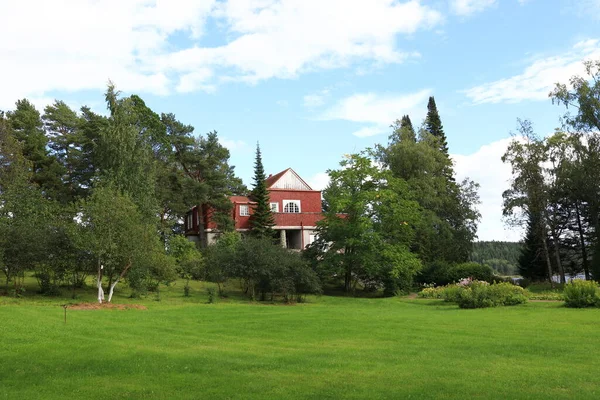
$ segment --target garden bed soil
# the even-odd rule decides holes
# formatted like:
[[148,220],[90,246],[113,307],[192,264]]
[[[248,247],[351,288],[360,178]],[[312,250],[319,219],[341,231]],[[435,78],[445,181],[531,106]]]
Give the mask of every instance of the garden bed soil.
[[89,310],[108,309],[112,309],[123,310],[132,309],[147,310],[147,307],[137,304],[125,304],[103,303],[81,303],[77,304],[68,305],[67,309],[78,310]]

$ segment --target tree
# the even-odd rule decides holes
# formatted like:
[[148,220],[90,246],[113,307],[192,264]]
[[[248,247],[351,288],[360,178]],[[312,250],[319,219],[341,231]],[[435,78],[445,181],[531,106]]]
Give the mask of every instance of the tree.
[[94,256],[97,263],[97,276],[98,300],[101,304],[105,298],[102,284],[104,278],[108,278],[108,302],[110,302],[116,286],[128,273],[131,269],[153,267],[152,263],[157,260],[152,258],[155,252],[160,252],[155,227],[144,218],[131,198],[109,183],[105,186],[96,187],[92,193],[91,197],[83,203],[82,212],[82,222],[86,228],[87,235],[83,244]]
[[32,269],[39,263],[44,262],[48,248],[50,234],[47,222],[53,215],[50,208],[51,202],[45,198],[38,185],[32,182],[33,169],[32,162],[25,157],[22,151],[24,143],[19,141],[10,121],[4,118],[4,114],[0,113],[0,265],[5,275],[7,288],[10,281],[14,282],[14,295],[21,293],[24,273],[27,269]]
[[569,80],[569,85],[562,83],[556,83],[554,90],[549,93],[553,103],[562,104],[569,108],[575,109],[576,113],[572,115],[569,111],[563,116],[564,125],[573,129],[579,133],[585,132],[600,131],[600,60],[593,61],[589,60],[583,62],[586,76],[574,76]]
[[[178,193],[186,195],[180,200],[168,200],[164,204],[176,210],[183,206],[188,210],[194,206],[198,206],[199,220],[203,224],[205,210],[210,210],[212,219],[221,231],[228,231],[233,229],[233,222],[231,218],[231,210],[232,204],[228,197],[234,194],[243,195],[247,193],[245,188],[240,179],[235,176],[234,167],[229,165],[230,152],[219,143],[217,132],[210,132],[205,136],[192,137],[193,127],[185,125],[176,120],[173,114],[163,114],[162,119],[167,128],[168,139],[174,153],[172,156],[174,161],[171,167],[172,174],[167,176],[174,188],[181,186],[183,190],[171,192],[175,195]],[[200,226],[201,243],[205,243],[204,228]],[[168,196],[164,199],[174,199],[176,196]],[[179,176],[182,172],[183,177]]]
[[157,212],[157,205],[155,193],[155,165],[151,143],[151,131],[138,121],[142,118],[134,98],[119,98],[120,94],[111,82],[108,87],[106,94],[106,100],[110,115],[106,129],[101,132],[97,149],[100,178],[103,182],[109,182],[118,190],[128,195],[132,201],[136,204],[143,215],[150,220],[156,218]]
[[530,228],[535,231],[535,235],[545,239],[541,241],[544,259],[546,263],[547,279],[552,285],[552,268],[551,257],[547,243],[548,231],[548,197],[549,193],[543,171],[543,163],[547,160],[544,142],[535,135],[531,123],[527,121],[518,120],[520,133],[525,139],[525,144],[514,138],[501,160],[511,165],[513,175],[510,188],[503,193],[504,202],[503,209],[504,215],[509,218],[509,223],[522,225],[528,215],[534,217],[529,219],[535,224]]
[[425,121],[425,129],[432,135],[438,138],[439,142],[440,150],[447,155],[448,151],[447,139],[442,126],[441,119],[438,112],[434,97],[430,95],[427,106],[428,112]]
[[22,155],[30,162],[31,174],[30,179],[40,187],[47,198],[57,199],[62,191],[62,183],[61,178],[64,174],[62,166],[57,162],[56,158],[50,155],[47,147],[48,143],[43,126],[40,114],[28,100],[24,99],[16,102],[16,106],[15,110],[7,113],[7,118],[10,124],[15,137],[22,146]]
[[186,280],[186,283],[184,287],[184,292],[186,296],[189,296],[189,283],[191,279],[200,280],[204,271],[204,260],[202,255],[193,242],[189,241],[183,235],[175,235],[170,238],[168,244],[168,254],[175,259],[177,271],[180,277]]
[[66,103],[56,100],[54,104],[46,106],[44,115],[42,117],[46,134],[49,139],[48,143],[53,155],[60,164],[64,173],[60,178],[63,183],[62,189],[59,195],[59,199],[65,203],[74,201],[76,198],[80,198],[87,194],[86,188],[81,180],[81,175],[80,170],[83,163],[82,158],[83,154],[82,149],[84,142],[80,129],[82,122],[77,113],[70,108]]
[[548,240],[545,236],[541,234],[540,225],[541,215],[529,212],[527,216],[527,229],[521,253],[518,259],[518,271],[521,276],[536,281],[540,281],[547,277],[548,273],[547,266],[545,262],[543,241]]
[[409,251],[415,237],[413,228],[420,223],[420,215],[417,203],[411,200],[406,183],[394,179],[389,171],[381,171],[368,156],[355,154],[349,156],[340,163],[341,169],[329,171],[330,183],[323,195],[329,207],[323,219],[318,222],[318,236],[316,241],[310,245],[309,252],[315,261],[322,279],[335,275],[344,277],[344,288],[346,292],[355,291],[359,282],[367,289],[385,286],[387,294],[393,292],[395,288],[404,288],[412,282],[412,278],[420,268],[420,260]]
[[[590,226],[590,238],[593,245],[592,258],[590,267],[596,280],[600,275],[600,156],[598,152],[600,148],[600,89],[600,60],[584,60],[585,76],[572,76],[568,85],[564,83],[557,83],[554,90],[548,95],[552,98],[552,102],[566,106],[567,110],[563,118],[563,127],[572,132],[581,139],[576,149],[579,180],[583,184],[578,187],[579,199],[577,212],[584,211],[587,215],[580,215],[580,222],[587,219]],[[580,235],[580,242],[584,242],[583,235]],[[585,245],[581,244],[584,250]]]
[[269,193],[266,184],[266,179],[259,145],[257,144],[255,164],[254,175],[254,186],[251,192],[250,197],[255,203],[252,214],[250,218],[251,233],[257,237],[262,238],[271,238],[275,235],[272,228],[275,224],[273,214],[270,207],[269,198]]
[[448,174],[452,169],[452,161],[439,147],[439,139],[425,130],[421,130],[418,140],[414,140],[409,130],[396,123],[394,132],[387,147],[378,146],[378,158],[390,171],[395,178],[406,181],[412,194],[423,210],[421,224],[416,230],[417,239],[411,250],[417,253],[425,263],[437,260],[444,260],[450,262],[465,262],[476,234],[477,221],[480,217],[476,207],[479,201],[477,191],[478,185],[468,179],[459,185],[448,179]]

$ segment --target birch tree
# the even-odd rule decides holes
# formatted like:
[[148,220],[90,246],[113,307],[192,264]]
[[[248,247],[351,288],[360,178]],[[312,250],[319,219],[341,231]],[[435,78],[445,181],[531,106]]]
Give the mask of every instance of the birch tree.
[[110,185],[95,188],[90,199],[85,202],[83,208],[83,223],[87,228],[86,246],[90,249],[96,258],[97,266],[96,284],[98,291],[98,300],[101,304],[105,299],[104,280],[107,280],[108,302],[111,302],[115,287],[127,274],[133,268],[140,267],[146,263],[148,255],[152,254],[155,246],[156,228],[151,224],[144,222],[144,218],[130,198]]

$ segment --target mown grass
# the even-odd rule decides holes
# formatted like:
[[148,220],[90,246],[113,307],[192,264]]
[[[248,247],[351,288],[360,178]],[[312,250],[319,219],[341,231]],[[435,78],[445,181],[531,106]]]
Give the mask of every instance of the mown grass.
[[[600,397],[597,372],[600,367],[600,309],[578,310],[564,308],[561,303],[539,303],[491,309],[464,310],[440,301],[395,298],[383,299],[363,299],[336,297],[309,298],[309,303],[289,306],[249,303],[234,296],[216,304],[207,304],[203,287],[196,285],[191,298],[184,298],[178,285],[163,292],[160,303],[151,296],[137,301],[147,306],[148,310],[68,310],[68,322],[63,322],[62,300],[35,297],[16,300],[0,297],[0,399],[30,398],[43,399],[260,399],[271,398],[294,399],[393,399],[404,398],[445,399],[486,398],[519,399],[556,398],[594,399]],[[114,302],[132,301],[124,290]]]

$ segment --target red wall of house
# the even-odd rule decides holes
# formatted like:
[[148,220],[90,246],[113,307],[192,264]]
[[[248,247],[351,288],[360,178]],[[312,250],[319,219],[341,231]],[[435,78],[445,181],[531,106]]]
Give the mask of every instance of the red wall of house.
[[[305,191],[283,190],[274,189],[270,191],[270,202],[279,202],[279,213],[274,213],[276,226],[315,226],[316,222],[322,218],[321,191]],[[252,205],[241,196],[236,196],[231,199],[234,204],[232,211],[232,218],[235,220],[235,229],[250,229],[250,216],[239,216],[239,206],[242,204],[250,205],[250,213],[252,213]],[[283,213],[283,200],[300,200],[301,213]],[[211,209],[205,208],[204,212],[206,229],[217,229],[216,224],[210,219]],[[195,206],[192,211],[194,220],[193,231],[198,231],[198,210]],[[185,231],[190,232],[189,228]]]
[[301,213],[320,213],[322,209],[321,200],[321,191],[304,191],[282,190],[272,189],[270,192],[270,202],[279,202],[279,211],[283,212],[283,200],[300,200],[301,206]]

